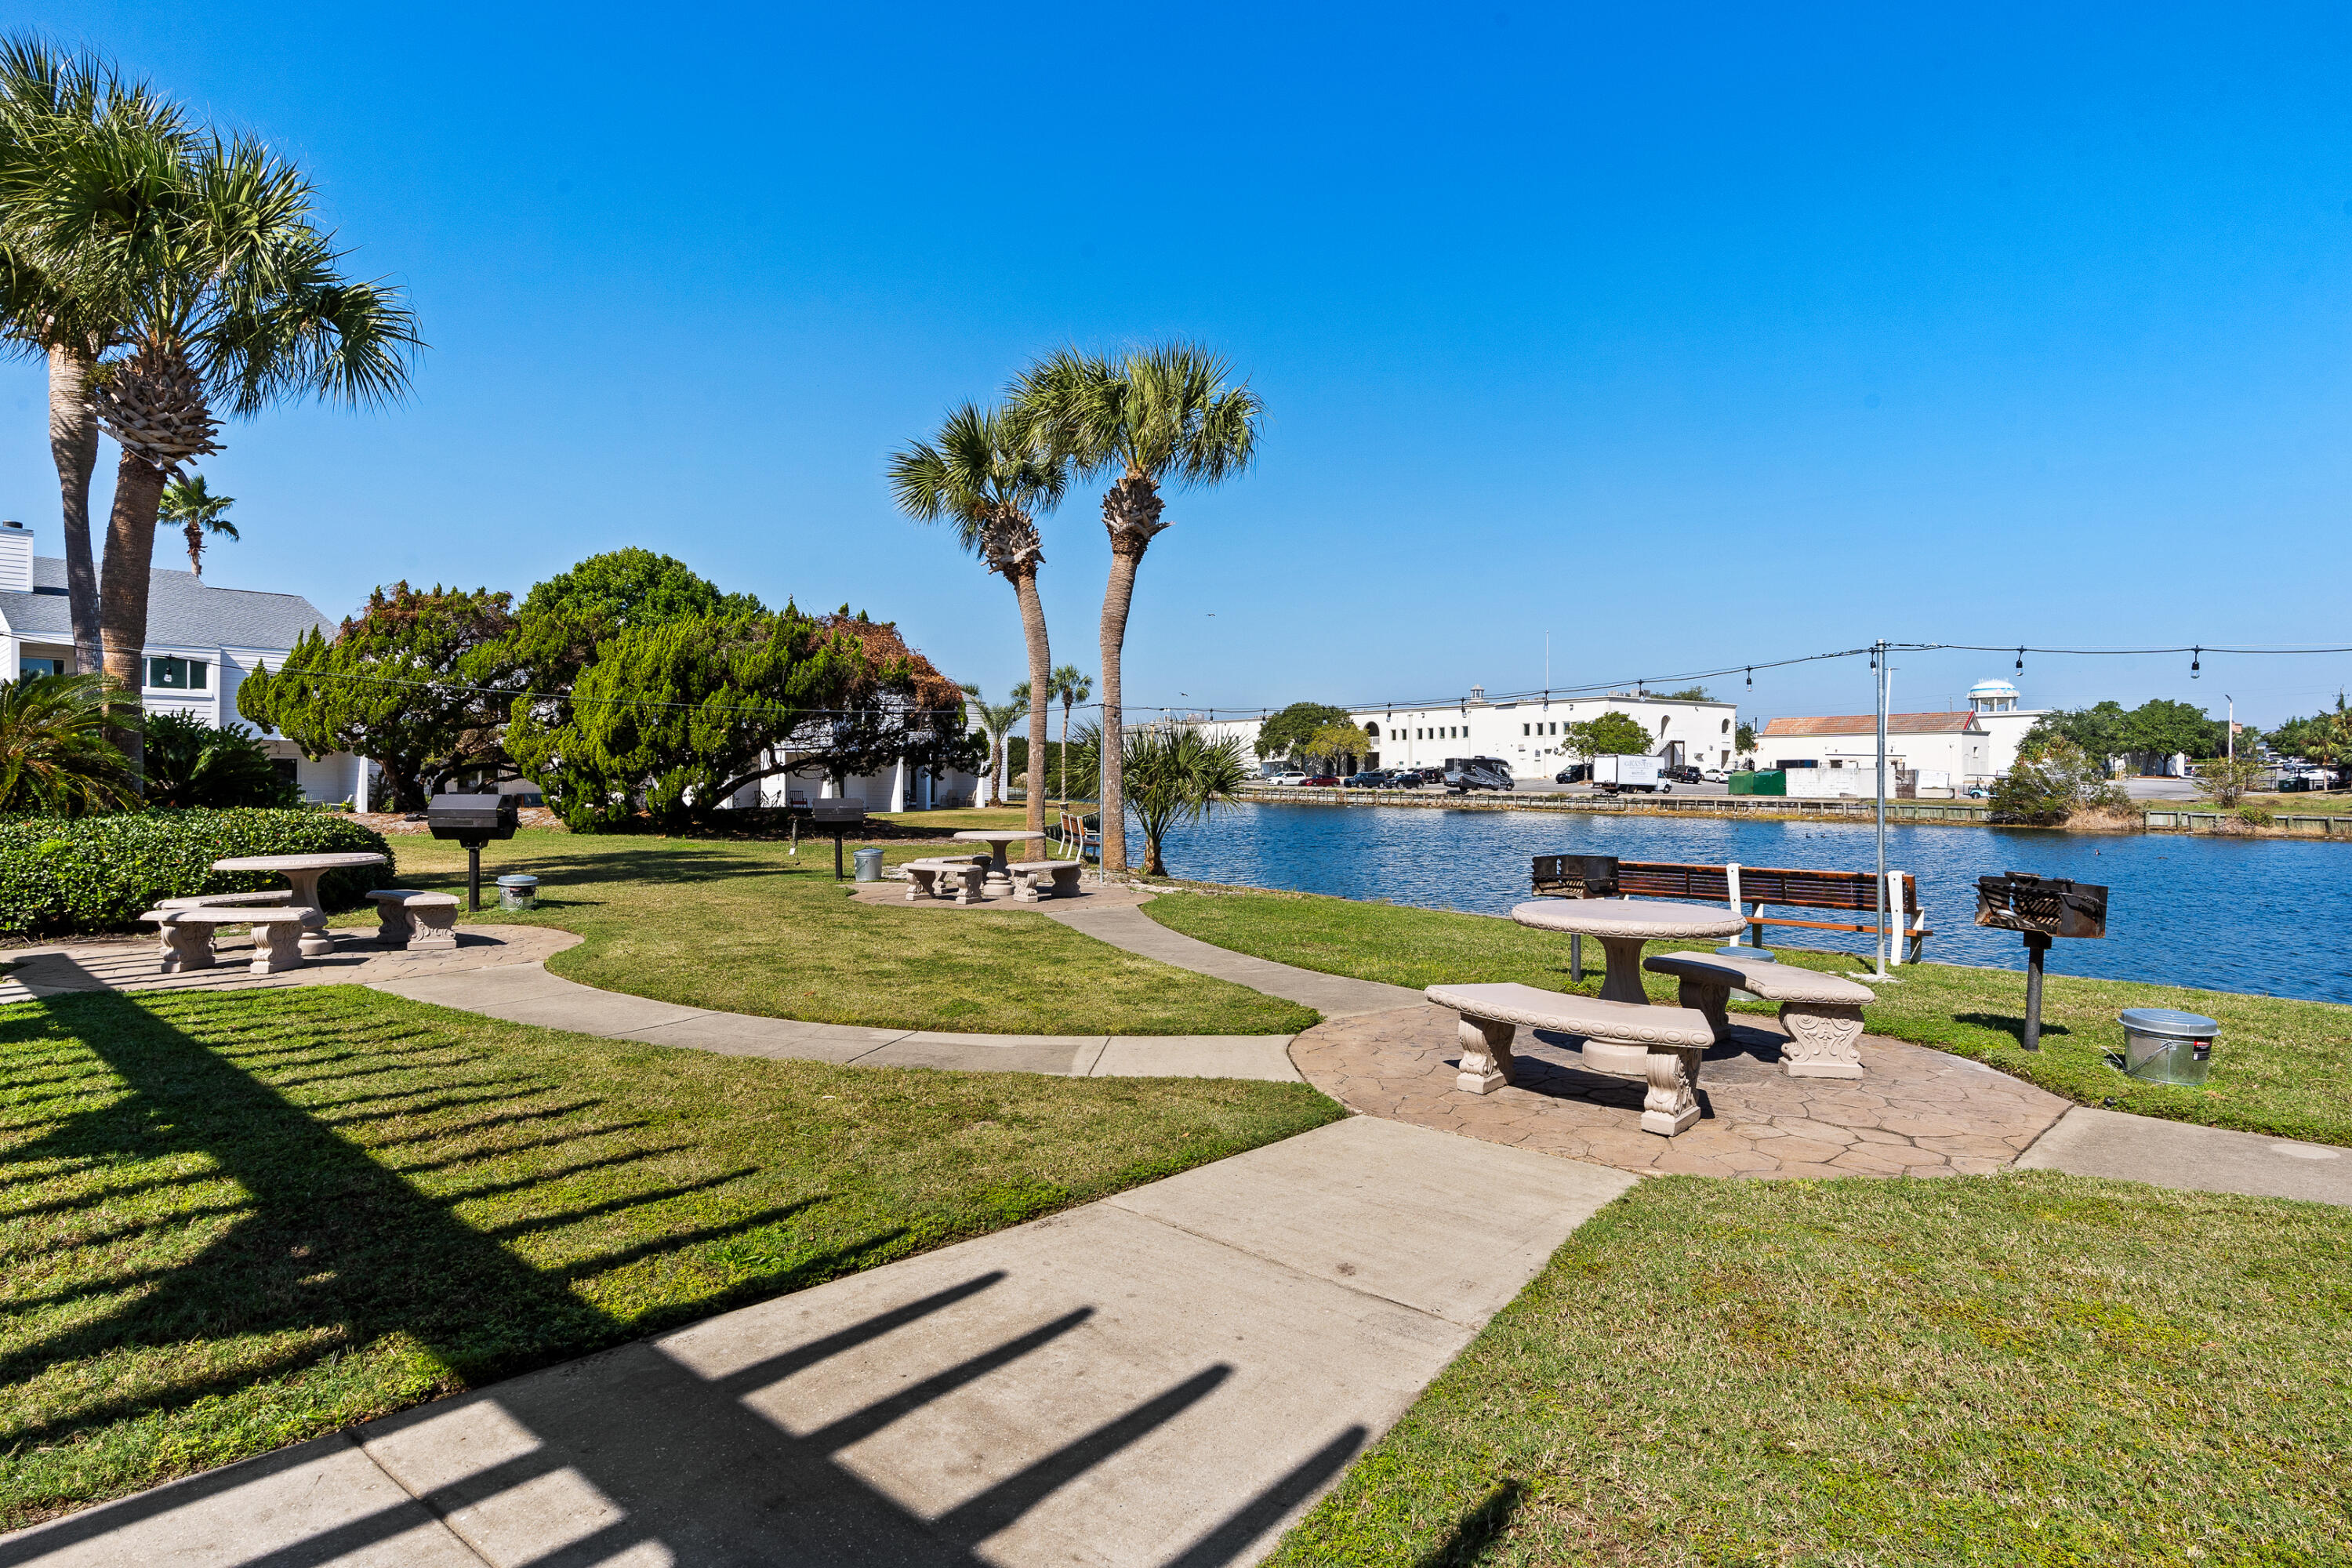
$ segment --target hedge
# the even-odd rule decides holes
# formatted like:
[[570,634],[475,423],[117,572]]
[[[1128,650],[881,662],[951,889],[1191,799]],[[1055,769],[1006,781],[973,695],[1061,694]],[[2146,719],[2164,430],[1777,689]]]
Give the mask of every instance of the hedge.
[[215,859],[241,856],[371,851],[386,857],[383,867],[330,872],[319,884],[321,900],[330,910],[357,907],[370,889],[395,885],[391,849],[383,837],[347,816],[295,809],[187,809],[77,817],[20,816],[0,820],[0,934],[43,937],[137,929],[137,917],[166,898],[282,888],[285,879],[268,873],[215,873],[209,868]]

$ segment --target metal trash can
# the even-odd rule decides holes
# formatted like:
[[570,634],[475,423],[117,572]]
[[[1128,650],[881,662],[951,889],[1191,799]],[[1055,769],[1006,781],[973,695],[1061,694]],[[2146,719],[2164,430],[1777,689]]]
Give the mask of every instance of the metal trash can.
[[2126,1010],[2118,1016],[2127,1034],[2123,1068],[2129,1076],[2155,1082],[2183,1085],[2202,1085],[2207,1079],[2213,1040],[2219,1031],[2215,1020],[2181,1011],[2152,1008]]
[[500,909],[510,910],[524,910],[535,908],[539,878],[526,874],[506,874],[497,879]]
[[883,850],[878,847],[863,847],[853,852],[855,863],[854,879],[858,883],[877,882],[882,879]]

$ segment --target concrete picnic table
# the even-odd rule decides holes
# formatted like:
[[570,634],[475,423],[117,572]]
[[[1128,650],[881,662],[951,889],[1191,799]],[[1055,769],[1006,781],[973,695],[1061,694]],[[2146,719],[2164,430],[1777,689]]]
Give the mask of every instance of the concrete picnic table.
[[[1600,995],[1603,1000],[1648,1005],[1648,997],[1642,980],[1643,943],[1657,940],[1721,939],[1738,933],[1747,922],[1740,913],[1717,907],[1662,900],[1594,899],[1533,900],[1514,907],[1511,917],[1523,926],[1598,938],[1606,952],[1606,971]],[[1616,1068],[1596,1060],[1597,1069],[1641,1077],[1645,1051],[1587,1043],[1585,1055],[1623,1058]]]
[[[268,871],[286,877],[292,889],[289,906],[323,911],[318,894],[318,884],[327,871],[386,864],[386,856],[370,852],[331,852],[299,855],[234,857],[214,861],[211,869],[217,871]],[[332,952],[332,941],[323,929],[305,931],[299,941],[299,952],[306,957],[321,957]]]
[[1007,865],[1006,847],[1011,843],[1044,839],[1048,836],[1043,831],[1034,832],[1024,829],[980,829],[957,831],[953,837],[958,841],[987,842],[992,847],[992,863],[983,889],[984,898],[1009,897],[1013,890]]

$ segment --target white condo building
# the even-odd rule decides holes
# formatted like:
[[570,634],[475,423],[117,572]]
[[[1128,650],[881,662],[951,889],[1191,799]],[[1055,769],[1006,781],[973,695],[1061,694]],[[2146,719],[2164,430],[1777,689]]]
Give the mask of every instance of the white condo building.
[[[236,689],[247,673],[280,663],[299,640],[315,626],[331,637],[335,627],[300,595],[215,587],[190,572],[156,568],[151,571],[147,643],[142,662],[143,706],[151,711],[180,710],[215,726],[255,728],[236,713]],[[0,523],[0,672],[14,676],[77,673],[63,559],[36,556],[34,531],[12,521]],[[360,759],[344,752],[310,760],[290,742],[265,733],[265,744],[278,766],[314,802],[352,800],[365,810],[367,783]]]

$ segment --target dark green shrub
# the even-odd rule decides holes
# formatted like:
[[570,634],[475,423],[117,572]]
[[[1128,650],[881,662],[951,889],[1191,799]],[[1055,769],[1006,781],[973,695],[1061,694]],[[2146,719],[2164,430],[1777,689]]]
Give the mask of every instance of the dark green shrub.
[[293,780],[281,774],[258,737],[238,726],[215,728],[184,712],[151,712],[143,725],[142,768],[145,798],[158,807],[221,809],[299,806],[303,797]]
[[330,873],[320,883],[320,899],[329,910],[356,908],[370,889],[395,885],[389,845],[380,834],[348,817],[299,810],[155,810],[142,813],[85,817],[19,816],[0,820],[0,934],[51,936],[138,929],[137,917],[166,898],[283,887],[285,879],[268,873],[214,873],[210,862],[228,857],[369,851],[387,856],[384,866]]

